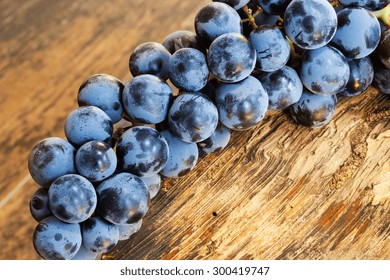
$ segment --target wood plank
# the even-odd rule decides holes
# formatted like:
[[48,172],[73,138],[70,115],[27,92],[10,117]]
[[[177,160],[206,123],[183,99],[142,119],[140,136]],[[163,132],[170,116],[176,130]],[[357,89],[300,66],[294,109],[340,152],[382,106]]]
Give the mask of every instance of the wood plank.
[[[370,88],[363,96],[340,101],[334,120],[323,129],[312,130],[296,125],[282,113],[269,112],[263,122],[254,130],[234,134],[229,147],[220,153],[202,159],[195,170],[184,178],[164,181],[166,188],[153,201],[140,232],[127,242],[123,242],[103,258],[126,259],[388,259],[390,255],[389,235],[390,191],[390,98]],[[53,136],[63,137],[63,123],[68,113],[77,106],[75,98],[78,87],[85,78],[96,73],[109,73],[125,81],[131,79],[127,64],[131,50],[140,43],[148,41],[161,41],[167,34],[180,29],[193,30],[193,18],[200,6],[209,1],[160,1],[157,6],[154,1],[79,1],[75,2],[42,0],[20,1],[3,0],[0,4],[0,136],[0,246],[0,259],[38,259],[30,240],[36,224],[29,214],[28,201],[37,186],[27,175],[27,157],[33,145],[42,138]]]

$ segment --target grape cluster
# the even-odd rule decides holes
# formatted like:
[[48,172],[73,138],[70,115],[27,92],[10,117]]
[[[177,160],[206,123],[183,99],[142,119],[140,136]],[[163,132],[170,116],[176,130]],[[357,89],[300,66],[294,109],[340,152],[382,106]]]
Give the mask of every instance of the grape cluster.
[[157,195],[163,178],[184,176],[194,168],[200,156],[220,151],[228,145],[232,130],[240,131],[252,128],[261,122],[268,110],[284,110],[298,123],[313,128],[325,126],[332,119],[337,105],[337,94],[350,97],[360,94],[373,83],[384,93],[390,94],[390,32],[387,26],[389,17],[389,1],[263,0],[226,0],[212,2],[202,7],[195,16],[194,31],[181,30],[168,35],[162,43],[146,42],[135,48],[129,59],[129,68],[133,78],[125,84],[109,74],[92,75],[81,84],[77,97],[79,107],[68,115],[64,128],[66,139],[51,137],[44,139],[33,147],[28,160],[30,174],[39,186],[30,201],[31,214],[38,224],[33,235],[33,246],[43,259],[96,259],[100,254],[112,250],[120,240],[126,240],[139,230],[150,205],[150,200]]

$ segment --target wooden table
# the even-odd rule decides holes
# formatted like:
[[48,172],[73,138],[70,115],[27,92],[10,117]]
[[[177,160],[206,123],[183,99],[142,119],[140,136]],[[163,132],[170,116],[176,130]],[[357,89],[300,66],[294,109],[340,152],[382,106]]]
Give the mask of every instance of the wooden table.
[[[241,133],[234,133],[228,148],[220,153],[202,159],[192,174],[176,180],[166,180],[163,189],[153,201],[140,231],[127,242],[122,242],[110,253],[102,258],[115,259],[390,259],[390,97],[372,88],[359,97],[340,100],[335,118],[326,128],[313,130],[297,125],[282,113],[270,111],[256,129]],[[0,198],[0,259],[39,259],[32,246],[31,238],[36,223],[30,215],[28,206],[30,197],[37,187],[28,174],[27,158],[32,146],[41,139],[52,136],[64,137],[63,126],[67,114],[76,107],[76,93],[83,80],[95,73],[109,73],[125,82],[131,79],[128,69],[128,59],[132,50],[140,43],[148,41],[161,42],[166,35],[180,29],[192,30],[195,12],[207,1],[172,0],[168,1],[117,0],[113,1],[67,1],[33,0],[28,1],[2,0],[0,4]]]

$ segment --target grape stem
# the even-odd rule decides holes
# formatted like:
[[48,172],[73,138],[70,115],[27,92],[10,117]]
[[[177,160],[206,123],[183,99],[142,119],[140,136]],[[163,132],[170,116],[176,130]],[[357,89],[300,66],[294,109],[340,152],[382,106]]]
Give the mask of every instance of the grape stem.
[[340,5],[340,4],[339,0],[334,0],[329,2],[332,6],[336,6]]
[[376,11],[373,12],[374,15],[383,22],[386,26],[390,27],[390,4],[384,8],[380,10]]
[[258,26],[255,21],[255,17],[261,13],[263,11],[261,7],[257,7],[257,9],[254,14],[252,10],[246,4],[243,8],[244,12],[246,13],[248,17],[247,19],[243,19],[242,22],[249,22],[253,29],[257,29],[258,27]]

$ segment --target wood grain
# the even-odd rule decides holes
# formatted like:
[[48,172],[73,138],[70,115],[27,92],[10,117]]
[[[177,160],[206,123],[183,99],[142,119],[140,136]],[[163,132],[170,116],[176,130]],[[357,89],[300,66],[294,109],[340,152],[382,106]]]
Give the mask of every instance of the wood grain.
[[[359,97],[340,100],[334,120],[323,129],[312,130],[296,125],[282,113],[270,112],[257,128],[243,133],[234,133],[228,148],[222,152],[201,159],[193,172],[183,178],[164,181],[165,189],[155,198],[139,232],[126,242],[122,242],[103,259],[116,259],[390,259],[390,98],[372,88]],[[131,78],[128,69],[128,59],[132,49],[140,43],[148,41],[160,42],[167,34],[180,29],[193,30],[193,18],[199,7],[208,1],[156,1],[56,1],[42,0],[20,1],[2,0],[0,4],[0,171],[0,259],[38,259],[31,242],[32,233],[36,224],[30,216],[28,208],[29,198],[37,186],[28,175],[27,158],[32,146],[41,139],[51,136],[64,136],[63,125],[67,114],[76,107],[76,92],[83,80],[94,73],[110,73],[125,82]]]

